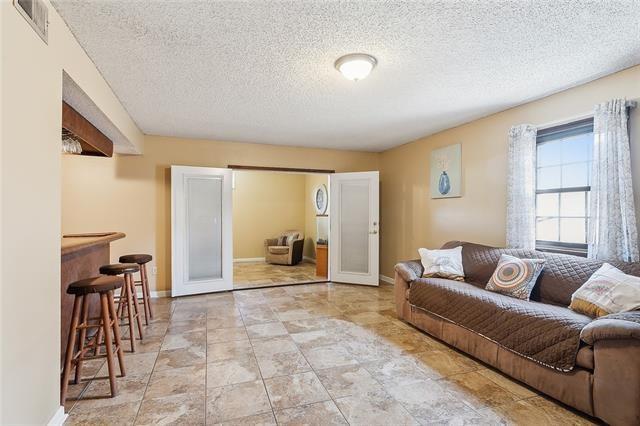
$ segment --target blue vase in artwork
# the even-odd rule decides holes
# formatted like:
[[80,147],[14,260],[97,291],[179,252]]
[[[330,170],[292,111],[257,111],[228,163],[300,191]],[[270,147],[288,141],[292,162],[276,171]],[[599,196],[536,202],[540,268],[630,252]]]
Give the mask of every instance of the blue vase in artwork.
[[446,171],[443,171],[439,178],[439,180],[438,189],[441,195],[445,195],[449,193],[451,189],[450,179]]

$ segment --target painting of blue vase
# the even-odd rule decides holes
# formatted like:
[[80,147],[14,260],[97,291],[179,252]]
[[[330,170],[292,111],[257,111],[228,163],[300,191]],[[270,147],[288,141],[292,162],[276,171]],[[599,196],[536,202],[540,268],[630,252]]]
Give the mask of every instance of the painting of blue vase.
[[451,189],[451,186],[450,179],[446,171],[442,171],[442,172],[439,179],[438,189],[441,195],[445,195],[449,193]]
[[431,151],[431,160],[429,166],[429,176],[430,182],[429,187],[431,198],[444,198],[461,197],[461,191],[462,178],[461,167],[461,144],[455,144],[435,149]]

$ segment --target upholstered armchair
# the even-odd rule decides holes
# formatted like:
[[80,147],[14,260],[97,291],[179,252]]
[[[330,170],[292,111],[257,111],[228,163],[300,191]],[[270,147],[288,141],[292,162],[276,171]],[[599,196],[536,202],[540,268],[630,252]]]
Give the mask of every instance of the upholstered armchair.
[[267,263],[285,265],[295,265],[301,261],[303,255],[304,235],[302,232],[294,230],[285,231],[281,236],[276,238],[266,239],[264,243],[265,249],[265,259]]

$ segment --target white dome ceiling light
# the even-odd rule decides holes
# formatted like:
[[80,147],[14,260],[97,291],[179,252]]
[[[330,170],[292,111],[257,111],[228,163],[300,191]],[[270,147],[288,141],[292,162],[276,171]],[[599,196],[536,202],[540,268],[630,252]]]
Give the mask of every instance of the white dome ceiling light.
[[376,58],[367,54],[356,53],[345,55],[337,59],[335,63],[335,68],[346,78],[353,81],[357,81],[366,78],[377,64]]

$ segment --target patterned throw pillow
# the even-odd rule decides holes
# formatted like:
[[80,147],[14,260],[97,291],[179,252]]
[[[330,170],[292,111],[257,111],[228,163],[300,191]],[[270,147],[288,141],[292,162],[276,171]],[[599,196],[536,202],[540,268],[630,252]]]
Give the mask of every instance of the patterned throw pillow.
[[424,270],[422,277],[426,278],[433,277],[437,277],[450,279],[460,281],[464,281],[464,273],[462,261],[462,245],[453,249],[435,250],[429,250],[422,247],[418,250]]
[[278,237],[277,242],[277,246],[286,246],[287,244],[287,235],[282,235]]
[[604,263],[572,296],[569,308],[579,313],[595,317],[640,309],[640,277],[628,275],[608,263]]
[[508,255],[502,254],[498,263],[497,267],[487,285],[486,290],[499,293],[516,298],[524,300],[530,300],[530,295],[545,264],[545,260],[541,259],[521,259]]

